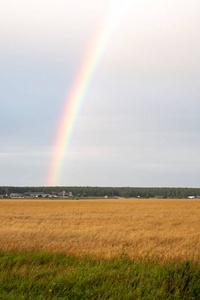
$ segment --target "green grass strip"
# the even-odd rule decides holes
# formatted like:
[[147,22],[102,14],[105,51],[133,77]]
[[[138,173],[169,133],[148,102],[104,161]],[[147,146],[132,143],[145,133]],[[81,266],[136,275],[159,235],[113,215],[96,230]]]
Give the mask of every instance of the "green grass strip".
[[200,265],[187,261],[161,265],[153,261],[143,262],[134,262],[126,258],[115,259],[108,261],[104,259],[80,258],[65,255],[44,253],[22,253],[0,252],[0,299],[66,299],[139,299],[200,299]]

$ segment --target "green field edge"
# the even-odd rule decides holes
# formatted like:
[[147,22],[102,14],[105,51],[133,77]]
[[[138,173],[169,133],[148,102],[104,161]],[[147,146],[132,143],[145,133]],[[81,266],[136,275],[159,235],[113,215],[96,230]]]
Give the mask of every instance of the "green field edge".
[[12,252],[0,250],[0,299],[106,299],[200,299],[200,264],[194,262],[189,260],[181,261],[165,262],[161,264],[155,259],[136,261],[124,256],[110,259],[99,258],[95,258],[87,256],[81,257],[55,253],[44,253]]

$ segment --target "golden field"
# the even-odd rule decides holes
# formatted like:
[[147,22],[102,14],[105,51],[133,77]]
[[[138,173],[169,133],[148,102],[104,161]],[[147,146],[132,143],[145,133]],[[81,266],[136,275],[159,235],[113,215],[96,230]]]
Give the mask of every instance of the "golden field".
[[79,200],[23,200],[0,200],[0,248],[3,250],[26,251],[38,251],[59,252],[81,256],[86,254],[96,257],[102,256],[106,258],[117,257],[115,256],[126,255],[133,259],[154,258],[158,258],[160,261],[190,259],[200,262],[200,199],[181,200],[179,199],[147,199]]

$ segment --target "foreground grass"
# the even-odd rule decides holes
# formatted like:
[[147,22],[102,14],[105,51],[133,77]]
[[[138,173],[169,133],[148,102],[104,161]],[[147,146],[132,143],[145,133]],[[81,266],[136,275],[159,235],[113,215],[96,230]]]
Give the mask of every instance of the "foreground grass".
[[200,265],[189,261],[168,263],[162,265],[153,261],[134,262],[125,257],[111,260],[99,259],[93,259],[88,257],[80,258],[58,254],[40,253],[24,253],[0,252],[0,299],[105,299],[200,299]]

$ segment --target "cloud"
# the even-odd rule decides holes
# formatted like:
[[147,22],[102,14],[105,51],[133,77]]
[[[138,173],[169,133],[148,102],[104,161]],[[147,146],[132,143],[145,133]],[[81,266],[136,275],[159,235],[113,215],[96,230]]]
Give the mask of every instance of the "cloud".
[[[90,85],[84,106],[77,124],[69,151],[64,162],[61,184],[78,185],[111,185],[192,186],[197,185],[200,141],[199,136],[200,123],[198,114],[200,109],[199,95],[200,63],[199,19],[200,9],[199,1],[180,0],[170,1],[147,0],[137,1],[94,1],[90,0],[60,1],[49,0],[21,1],[8,0],[1,3],[0,21],[1,31],[0,67],[2,71],[0,79],[1,108],[0,115],[0,132],[2,184],[38,184],[45,183],[60,119],[63,111],[63,107],[80,66],[85,52],[92,39],[96,35],[108,16],[112,16],[116,27],[107,46],[105,55]],[[120,14],[119,6],[128,4],[129,8],[126,16]]]

